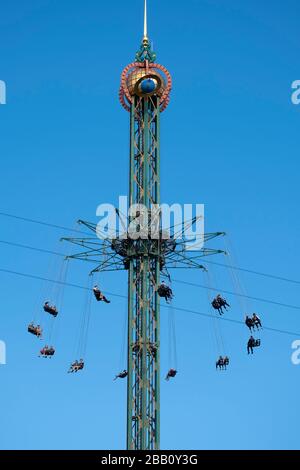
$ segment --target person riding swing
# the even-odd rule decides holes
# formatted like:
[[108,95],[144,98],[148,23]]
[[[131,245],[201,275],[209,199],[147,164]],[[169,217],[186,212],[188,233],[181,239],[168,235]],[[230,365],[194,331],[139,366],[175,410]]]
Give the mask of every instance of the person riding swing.
[[256,339],[251,335],[248,341],[247,346],[247,350],[248,354],[253,354],[253,348],[259,347],[261,345],[261,341],[260,339]]
[[177,374],[177,370],[176,370],[172,368],[168,371],[168,373],[165,380],[168,381],[171,379],[169,378],[175,378],[175,377]]
[[174,297],[172,289],[168,286],[166,285],[164,281],[163,281],[161,285],[159,286],[157,291],[159,296],[162,298],[166,298],[165,299],[168,304],[173,298]]
[[45,312],[50,314],[55,317],[58,315],[58,311],[55,305],[51,306],[48,300],[44,304],[43,308]]
[[252,318],[250,318],[247,314],[245,318],[245,323],[248,328],[249,328],[249,329],[251,333],[253,328],[254,330],[254,323]]
[[226,300],[227,299],[221,298],[223,297],[219,294],[213,299],[212,303],[211,303],[213,308],[218,311],[218,312],[221,316],[224,312],[223,313],[223,309],[224,307],[226,311],[228,306],[229,308],[230,306]]
[[39,338],[41,338],[42,334],[42,327],[41,329],[40,325],[35,326],[33,322],[28,325],[28,332],[38,337]]
[[219,357],[216,363],[216,369],[225,370],[226,370],[228,365],[229,365],[229,360],[228,356],[222,357],[224,356],[219,356]]
[[104,302],[109,304],[110,302],[101,291],[97,285],[95,285],[93,289],[94,294],[97,301],[104,301]]
[[262,325],[261,320],[256,313],[253,313],[252,319],[253,323],[256,327],[257,329],[262,328]]
[[55,354],[55,350],[52,346],[50,347],[47,345],[45,345],[40,351],[40,355],[43,357],[51,357]]
[[119,374],[115,376],[114,380],[115,382],[118,378],[122,379],[125,379],[128,375],[128,374],[127,370],[123,370],[123,371],[119,373]]
[[77,360],[73,363],[72,363],[68,372],[68,373],[72,373],[74,372],[76,373],[84,368],[84,363],[83,359],[78,360],[80,361]]

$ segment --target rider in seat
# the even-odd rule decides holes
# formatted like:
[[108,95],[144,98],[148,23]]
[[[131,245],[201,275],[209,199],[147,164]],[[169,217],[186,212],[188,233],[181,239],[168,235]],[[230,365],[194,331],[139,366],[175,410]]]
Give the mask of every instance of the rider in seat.
[[212,305],[215,310],[218,310],[218,312],[221,316],[224,312],[223,311],[223,307],[224,307],[226,311],[228,309],[225,307],[229,307],[231,306],[227,303],[226,299],[222,298],[222,297],[219,293],[213,301],[212,300]]
[[255,341],[255,340],[252,335],[251,335],[248,341],[247,346],[247,351],[249,355],[251,351],[251,354],[253,354],[253,348]]
[[253,354],[253,348],[256,347],[257,347],[257,340],[255,340],[255,338],[251,335],[248,341],[247,346],[247,351],[249,355],[251,351],[251,354]]
[[253,313],[252,320],[253,324],[258,328],[256,329],[262,328],[262,324],[260,319],[256,313]]
[[56,307],[57,306],[51,306],[49,302],[50,301],[46,301],[44,304],[43,309],[44,307],[44,311],[54,316],[55,318],[58,314],[58,311]]
[[220,370],[223,369],[224,363],[223,357],[221,356],[220,355],[216,363],[216,367],[217,369],[219,368]]
[[84,363],[83,359],[80,359],[80,361],[77,360],[73,363],[72,363],[68,372],[69,373],[73,373],[73,372],[77,373],[78,371],[83,369],[84,367]]
[[245,318],[245,323],[248,328],[249,328],[250,332],[252,332],[252,330],[254,327],[254,323],[252,318],[250,318],[247,314]]
[[28,325],[28,332],[38,337],[41,337],[42,335],[42,330],[40,326],[41,325],[34,326],[34,324],[33,322]]
[[110,302],[104,295],[100,290],[98,286],[96,284],[93,289],[94,294],[97,301],[104,301],[106,303],[110,303]]
[[229,364],[229,357],[227,356],[225,356],[223,360],[224,360],[224,365],[226,371],[226,368]]
[[51,357],[55,354],[55,350],[52,346],[50,347],[47,345],[46,345],[41,349],[40,354],[41,356],[46,357]]
[[173,292],[171,288],[165,284],[164,280],[161,285],[158,288],[158,294],[161,298],[165,298],[166,302],[169,303],[173,298]]
[[226,370],[228,365],[229,365],[229,360],[228,356],[223,356],[225,357],[219,356],[219,358],[216,363],[216,368],[222,370]]
[[171,368],[168,372],[168,373],[166,377],[166,381],[169,381],[170,378],[174,378],[177,374],[177,371],[175,369]]
[[114,381],[118,379],[119,378],[123,379],[127,377],[128,375],[128,374],[127,370],[123,370],[123,371],[119,373],[119,374],[115,376]]

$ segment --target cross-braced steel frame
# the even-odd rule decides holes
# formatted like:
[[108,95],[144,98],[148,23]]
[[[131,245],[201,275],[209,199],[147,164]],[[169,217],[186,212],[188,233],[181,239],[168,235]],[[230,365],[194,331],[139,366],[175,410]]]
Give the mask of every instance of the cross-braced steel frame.
[[[91,273],[126,269],[128,273],[128,382],[127,405],[127,448],[131,450],[155,450],[160,448],[160,305],[158,291],[161,275],[169,277],[169,270],[173,268],[191,268],[204,269],[200,258],[223,251],[202,247],[197,251],[188,251],[188,242],[183,235],[181,239],[177,239],[176,226],[168,239],[164,235],[159,214],[158,221],[158,236],[152,237],[150,230],[150,236],[131,238],[129,233],[118,233],[112,237],[101,239],[97,226],[89,222],[79,221],[95,233],[94,237],[78,238],[67,238],[70,242],[85,247],[85,251],[68,257],[78,259],[92,261],[98,264]],[[130,148],[129,207],[136,207],[136,212],[130,212],[127,221],[129,226],[138,215],[140,204],[147,209],[146,222],[142,228],[153,227],[154,222],[151,208],[160,206],[160,114],[168,105],[171,80],[169,73],[160,65],[149,62],[146,57],[145,63],[133,63],[125,69],[122,75],[122,84],[120,94],[121,103],[130,114]],[[146,96],[136,93],[129,94],[126,82],[131,70],[138,70],[144,67],[145,75],[161,71],[165,74],[165,91],[161,94],[154,94]],[[224,233],[218,232],[202,235],[204,243]],[[197,221],[196,217],[186,223],[192,225]]]

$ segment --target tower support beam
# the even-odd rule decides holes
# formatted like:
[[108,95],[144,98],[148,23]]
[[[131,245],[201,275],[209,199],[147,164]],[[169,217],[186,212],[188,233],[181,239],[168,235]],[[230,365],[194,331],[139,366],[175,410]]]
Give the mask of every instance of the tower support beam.
[[[129,292],[128,315],[129,320],[128,339],[128,414],[127,445],[128,449],[141,449],[154,450],[159,448],[159,349],[160,344],[159,331],[159,303],[157,289],[160,282],[160,259],[159,252],[149,254],[149,239],[141,243],[142,248],[139,254],[130,260],[128,279]],[[151,206],[160,204],[158,183],[159,179],[159,143],[157,139],[158,133],[159,99],[155,96],[151,97],[135,96],[132,103],[130,125],[131,144],[130,167],[130,204],[141,204],[148,209],[148,215],[147,224],[151,225]]]

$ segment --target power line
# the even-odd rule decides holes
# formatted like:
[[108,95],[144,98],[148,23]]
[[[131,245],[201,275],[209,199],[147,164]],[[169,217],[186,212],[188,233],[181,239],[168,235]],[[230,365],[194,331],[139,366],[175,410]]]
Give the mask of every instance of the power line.
[[[205,260],[204,263],[210,264],[218,266],[249,273],[261,276],[278,280],[282,281],[296,284],[300,284],[300,280],[297,280],[258,271],[240,267],[238,266],[229,266],[226,264],[212,261],[208,260]],[[18,220],[27,222],[41,225],[53,228],[82,234],[86,235],[90,235],[90,233],[76,229],[71,228],[58,225],[59,224],[54,224],[39,220],[18,216],[4,212],[0,212],[0,216],[12,218]]]
[[86,235],[90,235],[90,233],[82,231],[77,229],[73,229],[69,227],[59,226],[61,225],[54,224],[39,220],[23,217],[3,212],[0,212],[0,216],[3,216],[27,222],[36,224],[53,228],[71,232],[74,232]]
[[[209,318],[212,319],[212,315],[210,314],[192,310],[178,307],[172,307],[176,310],[188,313],[192,313],[192,314],[204,316]],[[269,327],[264,326],[263,329],[266,330],[284,334],[295,336],[300,336],[300,333],[293,332],[285,330],[277,329]],[[242,321],[219,316],[221,317],[217,317],[217,319],[237,324],[242,324],[242,325],[246,324]],[[163,307],[168,307],[164,305],[163,305]]]
[[40,252],[48,254],[52,254],[58,256],[64,257],[67,256],[62,253],[57,252],[50,250],[39,248],[22,244],[12,242],[4,240],[0,240],[0,243],[3,244],[20,248],[22,248],[38,252]]
[[[10,270],[2,268],[0,268],[0,272],[11,274],[23,277],[47,282],[55,284],[63,285],[69,287],[71,287],[83,290],[89,290],[87,287],[72,283],[65,282],[48,278],[42,276],[34,275],[28,273],[24,273],[17,271]],[[117,297],[126,298],[128,297],[120,294],[112,293],[106,291],[107,295],[111,295]]]
[[268,303],[279,306],[293,309],[300,310],[300,306],[290,305],[292,304],[287,304],[267,299],[260,298],[234,292],[225,290],[220,288],[217,288],[209,287],[205,285],[197,284],[185,281],[180,280],[172,279],[172,282],[175,282],[183,284],[210,290],[227,294],[241,297],[261,302]]
[[[244,294],[239,293],[225,290],[221,288],[215,288],[204,285],[189,282],[176,279],[172,279],[172,281],[183,284],[204,289],[213,290],[211,291],[226,293],[226,294],[246,298],[252,300],[275,305],[287,308],[293,309],[300,310],[300,306],[290,305],[292,304],[287,304],[267,299],[255,297]],[[53,251],[22,244],[11,242],[4,240],[0,240],[0,243],[8,245],[31,250],[48,254],[51,254],[62,257],[68,257],[65,254]]]
[[[89,290],[89,288],[76,284],[59,281],[39,276],[6,269],[0,267],[0,272],[1,272],[18,276],[32,279],[39,280],[75,288],[83,290]],[[190,313],[212,319],[212,314],[197,311],[183,308],[179,307],[171,307],[175,310],[187,313]],[[264,326],[264,329],[270,331],[288,335],[296,336],[300,336],[300,333],[283,330]],[[224,317],[218,317],[219,320],[244,325],[244,322],[237,320],[231,319]],[[106,294],[115,297],[127,299],[126,295],[117,294],[112,292],[105,291]],[[160,305],[164,308],[168,308],[168,305]]]
[[233,265],[233,266],[217,262],[206,260],[203,262],[206,263],[235,270],[252,274],[258,275],[264,277],[270,278],[282,281],[296,284],[300,284],[300,281],[289,278],[279,276],[253,270],[236,266]]

